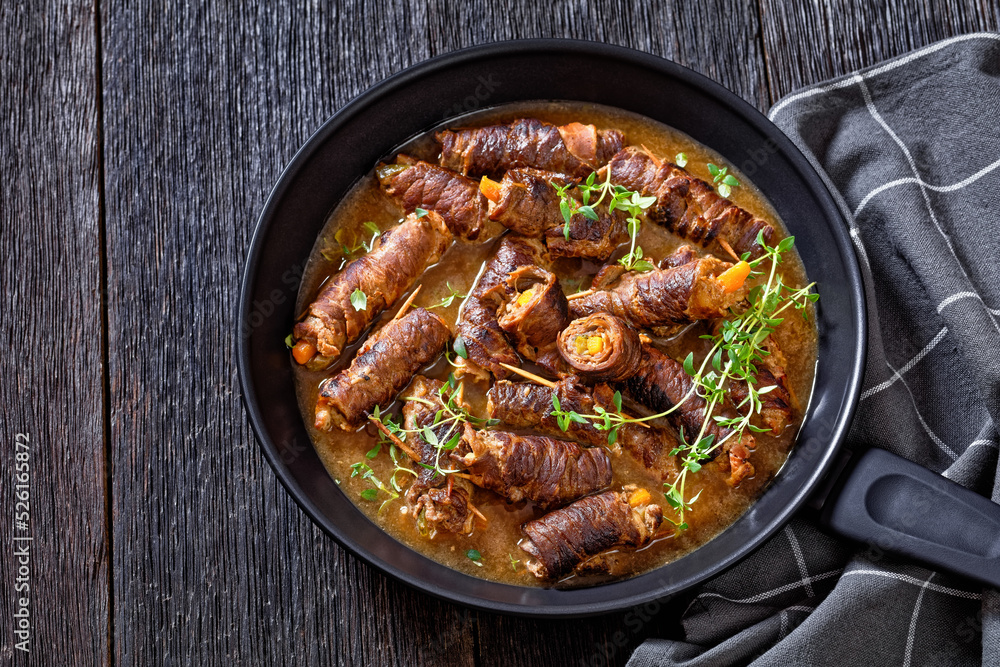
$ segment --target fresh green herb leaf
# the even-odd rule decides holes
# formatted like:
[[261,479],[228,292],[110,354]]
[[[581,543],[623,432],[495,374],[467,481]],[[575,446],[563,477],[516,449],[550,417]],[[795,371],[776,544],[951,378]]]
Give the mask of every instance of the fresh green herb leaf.
[[418,207],[414,209],[417,216],[417,218],[421,218],[427,215],[428,211],[422,208]]
[[361,498],[367,501],[372,501],[376,500],[378,493],[377,489],[373,488],[369,488],[363,490],[360,494]]
[[455,337],[453,348],[456,354],[463,359],[467,359],[468,355],[464,340],[461,335]]
[[421,430],[421,434],[424,440],[429,444],[434,447],[439,447],[439,440],[437,436],[433,430],[429,426],[424,426]]
[[370,233],[374,235],[380,235],[381,231],[375,223],[371,221],[366,221],[363,225],[364,229],[365,229]]
[[361,311],[367,309],[367,296],[360,288],[356,288],[351,294],[350,298],[350,302],[356,311]]
[[675,164],[682,168],[686,166],[688,159],[685,153],[681,152],[675,156]]
[[293,348],[295,344],[294,339],[292,334],[289,334],[284,340],[285,344],[287,348]]
[[686,374],[690,376],[695,376],[694,365],[694,360],[693,353],[689,353],[685,359],[683,363],[683,368]]
[[569,201],[564,199],[560,201],[560,210],[566,227],[568,227],[571,221],[572,214]]
[[461,439],[462,435],[462,431],[456,431],[452,437],[443,445],[442,444],[441,449],[448,450],[453,450],[457,446]]

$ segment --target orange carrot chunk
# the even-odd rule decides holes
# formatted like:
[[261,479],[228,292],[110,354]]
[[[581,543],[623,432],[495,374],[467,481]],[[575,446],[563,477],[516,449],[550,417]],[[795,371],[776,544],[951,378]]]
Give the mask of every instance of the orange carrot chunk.
[[717,279],[725,293],[731,293],[736,291],[741,288],[751,272],[751,268],[748,262],[744,261],[740,261],[718,276]]
[[497,182],[492,180],[485,176],[483,176],[480,183],[480,191],[486,198],[495,203],[499,202],[501,194],[500,184]]
[[315,355],[317,350],[313,344],[305,340],[301,340],[293,347],[292,352],[293,357],[298,364],[303,365],[310,361]]
[[646,490],[641,488],[632,493],[629,499],[630,506],[635,507],[651,502],[651,494]]

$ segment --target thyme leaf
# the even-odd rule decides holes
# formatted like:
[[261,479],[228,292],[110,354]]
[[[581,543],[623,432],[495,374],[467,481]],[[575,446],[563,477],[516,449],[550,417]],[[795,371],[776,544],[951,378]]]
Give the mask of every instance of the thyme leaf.
[[439,308],[437,307],[445,308],[450,307],[456,299],[462,299],[466,298],[466,295],[460,293],[451,286],[449,281],[445,283],[449,291],[449,295],[441,299],[439,303],[427,307],[428,309]]
[[350,302],[356,311],[361,311],[366,309],[367,305],[367,296],[360,288],[356,288],[350,295]]

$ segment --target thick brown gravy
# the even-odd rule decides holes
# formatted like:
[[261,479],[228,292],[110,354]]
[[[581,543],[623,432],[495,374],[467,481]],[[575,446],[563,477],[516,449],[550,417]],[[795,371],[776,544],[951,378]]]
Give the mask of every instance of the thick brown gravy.
[[[385,448],[371,460],[364,456],[377,443],[372,425],[353,433],[317,431],[312,425],[319,383],[349,364],[360,341],[346,350],[333,368],[313,373],[294,363],[299,404],[307,429],[329,474],[370,519],[401,542],[443,564],[472,575],[518,585],[548,585],[525,570],[526,554],[519,549],[521,523],[543,514],[529,503],[510,504],[493,493],[478,488],[472,501],[488,520],[486,526],[478,520],[472,536],[438,533],[432,540],[417,533],[413,518],[403,512],[404,499],[389,500],[381,491],[373,502],[362,499],[361,493],[372,486],[366,479],[351,476],[351,465],[364,460],[382,481],[387,482],[394,468]],[[636,552],[623,551],[618,558],[626,577],[639,574],[688,554],[732,524],[760,495],[784,463],[799,425],[796,421],[778,438],[759,433],[752,460],[757,473],[734,489],[707,466],[688,479],[687,498],[705,489],[685,518],[690,528],[673,536],[662,538]],[[575,121],[622,130],[628,144],[641,144],[655,154],[670,159],[682,151],[688,158],[687,170],[711,182],[706,163],[727,164],[720,156],[681,133],[646,118],[607,107],[574,103],[537,102],[506,106],[447,123],[449,127],[474,126],[528,116],[559,124]],[[371,220],[383,231],[399,221],[403,212],[379,190],[373,171],[360,181],[332,212],[311,253],[299,294],[296,312],[303,312],[326,280],[341,267],[340,241],[352,245],[373,235],[363,225]],[[476,243],[456,243],[417,281],[424,286],[413,305],[431,307],[454,291],[467,296],[494,246],[493,240]],[[800,420],[811,395],[816,359],[816,332],[812,317],[807,321],[796,315],[787,318],[774,335],[787,359],[786,372],[800,407],[795,416]],[[674,516],[660,491],[660,483],[625,453],[612,453],[613,489],[632,482],[649,489],[668,517]],[[773,225],[783,237],[784,229],[771,207],[745,176],[731,168],[741,184],[729,199]],[[638,239],[647,257],[659,260],[683,242],[654,223],[645,223]],[[576,260],[560,260],[555,269],[567,294],[586,288],[596,267]],[[696,325],[671,340],[658,342],[678,359],[704,346],[697,336],[705,331]],[[780,267],[787,285],[806,285],[805,273],[797,255],[788,254]],[[436,159],[432,133],[400,146],[399,151],[430,160]],[[485,384],[466,380],[464,396],[475,414],[485,416]],[[608,580],[608,576],[573,576],[556,585],[565,586],[590,585]],[[462,300],[457,297],[450,306],[434,310],[454,326]],[[426,370],[425,375],[445,380],[450,368],[443,358]],[[495,239],[503,229],[485,229],[482,239]],[[466,556],[468,549],[478,550],[482,558],[476,563]],[[412,477],[403,473],[398,478],[405,487]],[[397,305],[382,318],[394,315]]]

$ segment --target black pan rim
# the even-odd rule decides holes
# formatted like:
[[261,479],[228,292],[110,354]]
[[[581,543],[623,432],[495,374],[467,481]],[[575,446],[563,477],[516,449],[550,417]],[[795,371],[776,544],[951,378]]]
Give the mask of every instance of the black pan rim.
[[[248,321],[257,272],[263,249],[263,240],[291,180],[326,140],[351,118],[378,103],[398,87],[449,68],[507,55],[594,55],[639,66],[682,81],[736,113],[763,135],[774,141],[779,151],[791,162],[821,204],[829,221],[838,250],[846,259],[853,314],[856,320],[855,355],[852,363],[844,408],[831,432],[831,442],[794,499],[769,520],[767,527],[724,559],[694,576],[622,597],[610,595],[614,587],[649,578],[655,571],[600,587],[609,593],[607,601],[575,603],[575,589],[557,592],[562,601],[541,607],[499,602],[444,589],[415,578],[379,557],[334,525],[302,492],[283,462],[266,429],[252,381],[249,339],[237,330],[237,364],[241,395],[253,431],[269,464],[286,490],[313,522],[356,557],[388,575],[433,596],[482,610],[532,617],[561,618],[587,616],[618,611],[667,597],[716,575],[743,559],[785,525],[806,500],[830,467],[850,425],[860,392],[866,355],[866,332],[865,298],[859,265],[842,214],[819,175],[792,142],[759,111],[718,83],[671,61],[627,48],[597,42],[561,39],[535,39],[491,43],[451,52],[417,64],[378,83],[345,105],[326,121],[293,156],[269,194],[253,233],[243,273],[236,321],[241,324]],[[490,581],[494,585],[516,589],[523,588]],[[469,577],[454,570],[455,577]]]

